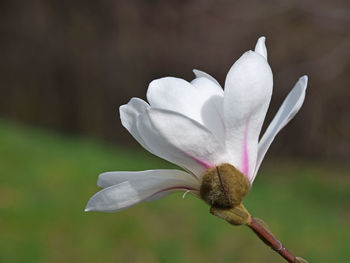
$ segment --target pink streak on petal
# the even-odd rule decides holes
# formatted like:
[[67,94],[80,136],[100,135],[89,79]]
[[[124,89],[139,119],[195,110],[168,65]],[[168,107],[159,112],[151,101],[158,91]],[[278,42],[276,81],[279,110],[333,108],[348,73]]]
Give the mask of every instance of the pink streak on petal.
[[249,120],[248,120],[245,128],[244,139],[243,147],[242,164],[242,171],[244,175],[246,175],[249,179],[249,160],[248,149],[247,140],[248,126]]
[[[205,168],[208,169],[214,167],[214,165],[212,164],[199,159],[196,157],[188,153],[177,147],[174,147],[177,149],[188,157],[192,159],[201,165]],[[190,174],[194,176],[198,181],[199,179],[199,177],[191,172]]]
[[187,156],[193,159],[198,163],[207,169],[212,168],[213,166],[213,165],[197,158],[187,153],[186,154]]

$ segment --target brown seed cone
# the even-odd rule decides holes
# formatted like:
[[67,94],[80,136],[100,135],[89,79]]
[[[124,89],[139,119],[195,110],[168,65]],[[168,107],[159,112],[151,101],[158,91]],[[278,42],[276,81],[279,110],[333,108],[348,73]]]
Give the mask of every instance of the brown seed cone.
[[232,165],[225,163],[213,168],[207,170],[202,179],[202,182],[200,190],[200,195],[202,199],[210,205],[218,208],[225,209],[234,207],[238,205],[242,202],[243,197],[249,192],[251,186],[248,178]]

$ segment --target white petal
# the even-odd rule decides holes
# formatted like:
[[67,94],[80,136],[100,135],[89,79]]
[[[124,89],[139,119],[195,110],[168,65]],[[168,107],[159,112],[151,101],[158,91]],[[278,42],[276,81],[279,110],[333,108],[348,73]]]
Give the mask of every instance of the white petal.
[[147,98],[153,108],[157,108],[164,109],[180,113],[204,125],[216,135],[223,140],[223,130],[222,111],[222,104],[223,90],[212,81],[206,78],[199,78],[193,81],[194,85],[182,79],[170,77],[166,77],[152,81],[147,92]]
[[85,211],[94,211],[113,212],[121,210],[146,200],[164,191],[179,189],[196,190],[198,189],[198,182],[188,177],[185,179],[180,176],[180,178],[177,173],[175,174],[164,174],[164,176],[154,175],[149,174],[146,176],[141,176],[136,179],[131,179],[104,189],[93,196],[88,202]]
[[182,198],[185,198],[187,195],[188,194],[192,195],[198,198],[200,198],[200,191],[198,190],[194,190],[180,189],[177,189],[173,190],[169,190],[159,193],[155,195],[150,198],[149,198],[144,201],[151,202],[167,196],[173,193],[178,192],[183,192],[183,194]]
[[219,86],[215,81],[214,83],[211,79],[204,77],[198,77],[191,81],[191,84],[196,87],[199,92],[200,92],[202,96],[208,97],[215,96],[224,96],[224,92],[221,86]]
[[165,109],[173,111],[178,112],[186,116],[199,122],[201,122],[201,116],[200,111],[203,104],[203,100],[200,95],[197,89],[192,85],[188,82],[184,80],[179,78],[169,77],[159,79],[155,80],[150,83],[147,93],[147,98],[152,108],[158,108]]
[[182,189],[177,189],[173,190],[170,190],[164,191],[154,195],[149,198],[148,198],[143,201],[150,202],[151,202],[165,197],[173,193],[185,190],[185,191],[189,191],[188,190]]
[[204,77],[208,79],[217,84],[217,85],[221,87],[221,86],[217,80],[213,77],[207,73],[199,70],[197,69],[193,69],[193,72],[196,77]]
[[265,39],[267,39],[263,36],[264,37],[260,37],[257,42],[255,48],[255,52],[261,55],[266,59],[267,59],[267,51],[265,43]]
[[222,88],[215,83],[209,79],[204,77],[199,77],[191,81],[191,83],[198,91],[203,99],[203,104],[201,107],[201,122],[219,139],[224,143],[225,137],[225,128],[223,112],[223,108],[224,92]]
[[127,104],[120,106],[119,111],[122,124],[129,132],[143,147],[149,151],[151,151],[150,150],[144,142],[140,136],[136,126],[136,122],[139,115],[143,113],[146,109],[150,108],[150,106],[144,101],[138,98],[132,98]]
[[162,179],[162,177],[171,178],[176,178],[180,180],[189,181],[192,185],[198,184],[198,180],[197,180],[191,175],[185,172],[180,170],[168,169],[158,169],[158,170],[132,171],[126,171],[106,172],[99,175],[97,185],[103,188],[109,187],[129,180],[144,180],[148,178],[154,178],[158,176]]
[[251,179],[254,172],[257,155],[257,148],[259,135],[267,110],[271,97],[273,83],[271,70],[265,58],[253,51],[248,51],[232,66],[227,76],[225,84],[224,113],[226,132],[226,146],[231,158],[231,162],[235,166]]
[[179,113],[166,110],[150,108],[143,116],[139,118],[137,125],[143,139],[155,154],[162,158],[180,166],[196,175],[198,178],[207,169],[223,162],[227,160],[224,146],[211,132],[199,123]]
[[302,76],[298,81],[288,95],[282,104],[274,118],[268,127],[265,133],[261,139],[258,146],[258,151],[257,162],[253,179],[254,180],[259,168],[266,153],[271,144],[275,137],[278,133],[295,115],[299,110],[304,102],[308,79],[308,76]]

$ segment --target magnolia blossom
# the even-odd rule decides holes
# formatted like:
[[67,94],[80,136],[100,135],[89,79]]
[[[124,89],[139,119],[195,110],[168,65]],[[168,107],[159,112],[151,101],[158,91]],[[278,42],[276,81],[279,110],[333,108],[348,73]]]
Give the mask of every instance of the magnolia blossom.
[[273,80],[272,72],[267,60],[267,52],[265,44],[265,36],[258,39],[254,51],[247,51],[235,62],[227,74],[224,90],[213,77],[199,70],[193,70],[196,78],[190,82],[174,77],[166,77],[152,81],[149,85],[147,96],[148,103],[138,98],[132,98],[129,103],[120,107],[120,116],[122,124],[141,145],[151,153],[179,166],[184,170],[150,170],[135,172],[119,171],[99,174],[98,185],[104,189],[93,196],[87,204],[85,211],[99,211],[112,212],[127,208],[140,202],[154,200],[176,191],[189,191],[198,197],[203,175],[210,168],[226,163],[231,164],[245,175],[252,185],[262,161],[268,149],[278,132],[292,119],[302,106],[307,86],[307,76],[301,77],[286,98],[259,142],[259,136],[272,94]]

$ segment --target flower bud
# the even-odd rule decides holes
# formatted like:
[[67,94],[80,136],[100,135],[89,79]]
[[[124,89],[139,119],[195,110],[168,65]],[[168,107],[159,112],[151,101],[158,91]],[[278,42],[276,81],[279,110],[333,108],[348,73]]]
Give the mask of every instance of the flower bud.
[[246,209],[241,203],[240,205],[233,207],[235,208],[228,209],[224,209],[216,208],[212,206],[209,212],[216,216],[225,220],[229,223],[233,225],[242,225],[246,224],[249,225],[251,221],[251,217],[249,213]]
[[240,172],[240,171],[230,164],[225,163],[213,168],[208,169],[203,176],[201,185],[200,190],[200,195],[202,199],[210,205],[217,208],[225,209],[232,208],[240,204],[241,204],[243,198],[249,191],[251,186],[249,181],[247,177]]

